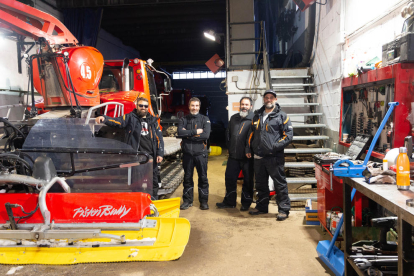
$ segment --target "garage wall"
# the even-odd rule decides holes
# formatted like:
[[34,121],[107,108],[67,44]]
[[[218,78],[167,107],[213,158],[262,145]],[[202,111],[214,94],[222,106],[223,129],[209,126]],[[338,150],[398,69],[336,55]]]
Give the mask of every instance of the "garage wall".
[[210,101],[210,107],[208,116],[212,122],[222,122],[227,128],[228,118],[228,112],[226,108],[228,104],[227,100],[227,96],[224,91],[220,90],[219,86],[223,79],[215,78],[213,79],[202,79],[192,80],[190,79],[186,80],[174,79],[172,85],[174,89],[188,89],[192,90],[194,95],[206,95]]
[[[364,64],[373,58],[377,57],[382,60],[382,45],[395,39],[395,37],[401,33],[402,27],[404,20],[401,16],[401,9],[409,2],[398,0],[380,0],[376,1],[372,0],[359,1],[353,0],[351,1],[346,1],[345,8],[345,20],[344,25],[345,39],[344,52],[345,50],[344,68],[344,72],[346,76],[350,73],[356,73],[356,66]],[[372,9],[373,5],[376,5],[375,13],[369,13],[362,17],[361,11]],[[355,8],[359,5],[358,9]]]
[[382,45],[394,39],[401,31],[403,20],[400,14],[402,7],[409,1],[385,0],[328,0],[325,6],[320,5],[316,6],[316,31],[314,43],[314,50],[311,62],[311,70],[315,77],[316,90],[319,94],[318,101],[321,105],[318,110],[324,114],[323,121],[328,127],[326,134],[334,138],[333,142],[337,142],[339,137],[341,93],[341,79],[351,73],[356,73],[357,65],[364,64],[376,56],[381,60]]

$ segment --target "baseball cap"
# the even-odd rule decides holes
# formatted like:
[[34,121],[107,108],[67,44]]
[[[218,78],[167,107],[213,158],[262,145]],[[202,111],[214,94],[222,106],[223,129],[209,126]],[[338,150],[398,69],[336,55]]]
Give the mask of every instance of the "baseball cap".
[[276,97],[274,98],[277,98],[276,92],[270,89],[268,90],[266,90],[263,95],[263,97],[267,94],[271,93],[272,94]]

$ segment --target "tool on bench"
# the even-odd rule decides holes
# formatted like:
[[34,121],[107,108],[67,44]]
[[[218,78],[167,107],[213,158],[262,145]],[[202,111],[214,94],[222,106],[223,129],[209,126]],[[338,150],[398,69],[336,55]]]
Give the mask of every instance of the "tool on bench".
[[[343,159],[339,160],[335,163],[333,167],[333,171],[335,176],[346,177],[363,177],[363,171],[365,170],[373,149],[380,134],[392,112],[395,106],[400,104],[397,102],[390,102],[389,104],[390,108],[386,114],[372,141],[367,154],[362,165],[355,165],[349,160]],[[331,241],[327,240],[319,242],[317,248],[317,252],[320,259],[338,276],[344,275],[344,254],[341,250],[334,246],[340,231],[335,231],[334,236]],[[337,229],[341,229],[344,219],[344,214],[337,225]],[[353,199],[356,192],[356,188],[353,188],[351,194],[351,203]],[[348,167],[341,167],[340,165],[344,163],[348,163]]]
[[378,266],[383,266],[396,265],[398,262],[398,257],[396,257],[389,259],[385,259],[369,260],[364,258],[358,259],[354,259],[354,261],[356,265],[359,269],[364,270],[371,268],[369,267]]

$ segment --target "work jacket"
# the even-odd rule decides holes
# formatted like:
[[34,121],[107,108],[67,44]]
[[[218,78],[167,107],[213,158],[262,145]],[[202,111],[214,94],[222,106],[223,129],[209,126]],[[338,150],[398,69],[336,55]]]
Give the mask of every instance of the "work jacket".
[[[141,119],[136,112],[136,108],[134,111],[119,117],[115,118],[109,117],[104,115],[105,119],[103,123],[109,126],[121,128],[125,129],[125,138],[124,142],[130,145],[135,149],[139,149],[141,134],[142,127],[141,123]],[[158,123],[158,117],[155,117],[149,114],[148,113],[146,117],[148,124],[148,130],[151,136],[153,148],[153,152],[157,155],[152,157],[156,158],[158,156],[164,157],[164,143],[162,133]]]
[[[188,154],[193,155],[207,154],[207,141],[210,135],[211,127],[210,119],[206,116],[199,114],[195,115],[189,114],[180,119],[177,132],[178,132],[177,138],[182,138],[182,144],[181,144],[183,152]],[[203,133],[197,135],[197,129],[203,129]]]
[[230,119],[226,132],[226,143],[229,153],[229,157],[234,159],[241,160],[246,160],[247,158],[245,154],[246,141],[248,136],[251,123],[254,114],[250,111],[248,115],[244,118],[240,116],[240,113],[233,115]]
[[280,157],[284,156],[284,148],[292,141],[293,135],[293,128],[289,118],[281,109],[277,102],[274,109],[268,116],[264,122],[263,117],[263,113],[265,109],[265,106],[256,111],[249,130],[249,134],[247,140],[246,153],[252,153],[261,157]]

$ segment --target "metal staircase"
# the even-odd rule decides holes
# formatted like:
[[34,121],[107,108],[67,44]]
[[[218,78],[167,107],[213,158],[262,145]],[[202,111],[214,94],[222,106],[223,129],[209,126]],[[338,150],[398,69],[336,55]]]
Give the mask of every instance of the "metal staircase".
[[[309,157],[314,154],[330,152],[332,149],[323,147],[324,141],[329,139],[329,136],[320,135],[322,129],[327,127],[320,120],[323,113],[318,113],[317,111],[319,104],[316,100],[317,94],[313,89],[314,86],[312,76],[309,72],[309,68],[302,68],[298,69],[290,69],[270,70],[271,80],[271,86],[276,92],[278,96],[278,101],[283,111],[287,113],[291,120],[294,129],[293,146],[285,149],[286,159],[290,160],[285,163],[285,168],[290,172],[289,170],[308,170],[312,169],[316,166]],[[316,184],[316,177],[297,177],[288,177],[287,180],[289,187],[291,201],[301,201],[308,198],[316,199],[316,188],[308,189],[303,189],[305,193],[301,193],[301,187],[305,185]],[[303,155],[307,155],[306,161],[302,161],[297,157]],[[297,162],[291,162],[295,156]]]
[[[262,84],[254,89],[257,94],[271,88],[278,94],[278,103],[290,118],[294,129],[293,143],[285,151],[285,168],[289,173],[287,179],[291,201],[302,201],[309,198],[316,199],[316,188],[306,188],[302,186],[317,184],[314,175],[314,164],[312,158],[314,154],[329,152],[333,150],[324,147],[324,142],[330,138],[320,133],[327,126],[320,121],[324,113],[318,112],[319,104],[315,98],[319,95],[314,90],[313,78],[308,68],[288,69],[270,69],[268,53],[266,47],[265,22],[230,22],[227,17],[226,53],[226,70],[234,75],[236,71],[247,70],[254,72],[260,71]],[[260,26],[259,38],[253,36],[255,26]],[[227,90],[228,95],[243,94],[243,92],[234,92]],[[245,32],[241,32],[241,27],[245,28]],[[249,90],[240,88],[236,86],[240,90]],[[305,177],[313,174],[313,177]],[[294,178],[289,175],[297,175]]]

